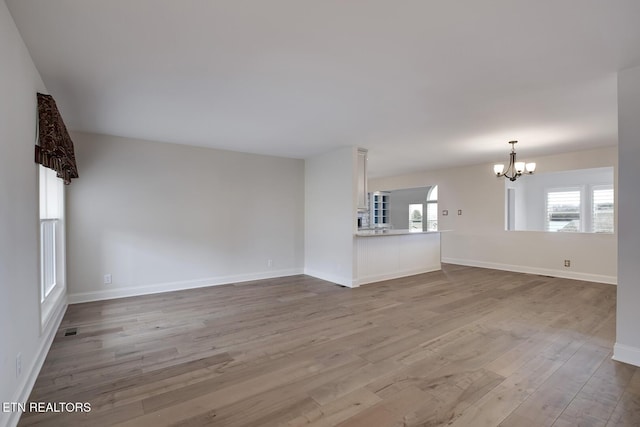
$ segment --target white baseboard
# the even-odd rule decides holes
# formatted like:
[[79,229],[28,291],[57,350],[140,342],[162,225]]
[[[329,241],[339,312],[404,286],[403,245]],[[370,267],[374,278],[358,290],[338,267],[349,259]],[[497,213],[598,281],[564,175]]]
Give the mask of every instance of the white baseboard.
[[633,347],[617,343],[614,346],[613,360],[629,364],[640,367],[640,348]]
[[327,273],[307,268],[304,269],[304,274],[310,276],[323,280],[337,284],[343,286],[352,288],[358,286],[353,279],[350,279]]
[[[50,321],[48,322],[47,327],[43,332],[41,341],[35,358],[27,373],[23,378],[18,387],[16,395],[12,402],[27,402],[28,399],[48,353],[52,343],[59,328],[67,308],[67,300],[63,297],[58,307],[56,307]],[[12,412],[10,414],[7,426],[16,426],[22,414],[21,412]]]
[[395,272],[368,276],[354,280],[358,287],[359,286],[365,284],[404,277],[420,274],[441,270],[441,265],[435,265],[433,266],[416,269]]
[[600,275],[596,274],[576,272],[563,270],[550,269],[516,265],[504,264],[480,261],[452,258],[446,258],[442,257],[442,263],[448,263],[476,267],[516,272],[556,277],[593,282],[603,283],[617,285],[617,276]]
[[167,292],[198,288],[250,281],[282,277],[303,274],[303,268],[289,269],[261,272],[248,274],[224,276],[196,280],[164,283],[143,286],[127,287],[89,292],[76,293],[68,295],[69,304],[73,304],[87,302],[120,298]]

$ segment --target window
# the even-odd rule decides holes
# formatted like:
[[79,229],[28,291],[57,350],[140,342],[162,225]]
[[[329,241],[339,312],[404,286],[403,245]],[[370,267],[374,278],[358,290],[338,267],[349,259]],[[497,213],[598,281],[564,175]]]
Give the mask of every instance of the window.
[[428,194],[426,203],[427,217],[427,231],[438,231],[438,186],[434,184],[431,188]]
[[414,232],[423,231],[423,204],[409,204],[409,230]]
[[613,186],[609,185],[604,186],[592,186],[592,232],[597,233],[614,233],[614,193]]
[[579,189],[555,189],[547,190],[546,197],[546,225],[545,230],[554,232],[557,231],[582,231],[581,226],[581,190]]
[[551,189],[546,192],[546,231],[573,232],[614,233],[614,191],[612,185],[588,185],[581,188],[569,189]]
[[57,297],[61,296],[64,279],[64,181],[56,176],[56,172],[39,165],[40,232],[40,285],[41,319],[43,325],[47,323],[53,313]]

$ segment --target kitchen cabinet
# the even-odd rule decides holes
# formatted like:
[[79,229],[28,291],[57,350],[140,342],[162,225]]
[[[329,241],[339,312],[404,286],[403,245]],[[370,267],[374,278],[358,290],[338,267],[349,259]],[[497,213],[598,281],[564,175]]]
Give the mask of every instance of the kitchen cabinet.
[[370,198],[370,221],[372,227],[384,227],[389,225],[389,208],[390,192],[372,192]]

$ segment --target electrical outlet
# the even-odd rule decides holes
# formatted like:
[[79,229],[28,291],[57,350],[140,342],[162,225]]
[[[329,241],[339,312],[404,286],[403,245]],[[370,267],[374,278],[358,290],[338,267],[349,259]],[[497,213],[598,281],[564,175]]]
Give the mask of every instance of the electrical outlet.
[[442,213],[443,216],[448,216],[448,210],[443,210]]
[[571,261],[569,260],[564,260],[564,267],[570,267],[571,265]]
[[105,274],[103,280],[105,285],[106,284],[112,284],[112,275],[110,274]]
[[461,214],[462,216],[462,211],[463,210],[459,209],[457,214],[460,216]]
[[22,368],[22,357],[21,353],[18,353],[16,356],[16,378],[18,378],[21,376]]
[[268,259],[267,262],[267,266],[270,268],[274,267],[273,266],[273,261],[272,259]]

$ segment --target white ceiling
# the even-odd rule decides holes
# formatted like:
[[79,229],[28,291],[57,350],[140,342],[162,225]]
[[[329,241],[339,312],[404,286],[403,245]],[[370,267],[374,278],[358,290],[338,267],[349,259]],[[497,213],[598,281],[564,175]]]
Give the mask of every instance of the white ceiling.
[[69,129],[248,152],[302,158],[350,144],[369,148],[371,177],[450,166],[506,160],[511,139],[517,140],[520,158],[617,144],[616,71],[640,64],[640,0],[397,0],[7,0],[9,8],[50,93],[55,97]]

